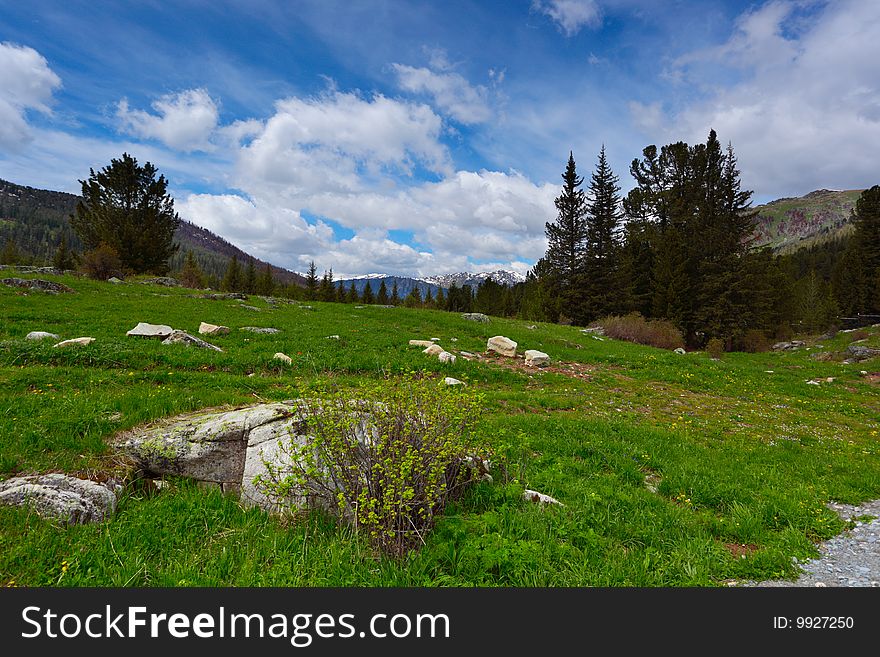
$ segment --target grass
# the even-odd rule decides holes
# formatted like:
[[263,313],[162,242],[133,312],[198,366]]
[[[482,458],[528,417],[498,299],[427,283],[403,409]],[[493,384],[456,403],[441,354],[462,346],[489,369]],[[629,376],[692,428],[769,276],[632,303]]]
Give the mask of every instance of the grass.
[[[853,503],[880,497],[880,390],[872,378],[858,375],[877,368],[876,361],[852,365],[810,359],[818,351],[842,352],[852,337],[846,333],[796,352],[681,356],[665,350],[582,334],[576,328],[496,319],[487,324],[468,322],[453,313],[313,303],[314,311],[283,303],[274,308],[256,296],[245,302],[261,311],[240,308],[240,302],[194,299],[194,291],[133,284],[117,285],[56,276],[78,293],[57,296],[0,288],[0,479],[22,473],[57,471],[88,475],[122,468],[109,440],[115,433],[147,421],[208,406],[292,399],[326,383],[352,388],[417,369],[437,378],[452,375],[485,394],[487,407],[478,433],[508,460],[508,476],[478,485],[446,512],[421,549],[400,561],[377,557],[362,538],[318,515],[281,520],[180,479],[158,494],[132,486],[121,499],[117,515],[100,525],[64,527],[19,508],[0,507],[0,585],[57,586],[717,586],[734,579],[792,578],[798,574],[791,560],[816,557],[816,543],[841,531],[845,525],[824,505],[831,500]],[[547,371],[534,371],[501,359],[443,364],[406,345],[409,339],[439,337],[445,349],[483,353],[487,338],[499,334],[549,354],[555,362]],[[231,326],[231,334],[208,339],[225,352],[195,350],[124,335],[140,320],[196,332],[200,321]],[[64,350],[22,339],[31,330],[97,338],[91,346]],[[566,506],[541,509],[520,499],[525,486],[552,495]],[[279,335],[261,335],[237,330],[243,325],[281,328]],[[277,350],[292,356],[290,367],[271,360]],[[880,345],[878,330],[870,329],[866,345]]]

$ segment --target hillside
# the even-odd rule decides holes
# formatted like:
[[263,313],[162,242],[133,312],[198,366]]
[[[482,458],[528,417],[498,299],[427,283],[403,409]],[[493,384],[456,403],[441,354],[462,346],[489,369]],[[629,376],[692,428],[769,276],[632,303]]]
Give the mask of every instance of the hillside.
[[783,198],[756,207],[758,225],[753,237],[753,246],[768,246],[777,252],[788,253],[804,248],[808,248],[836,238],[847,236],[851,230],[851,212],[862,190],[833,191],[829,190],[817,190],[797,198]]
[[[68,224],[68,217],[74,210],[79,197],[72,194],[32,188],[0,180],[0,245],[10,238],[14,240],[20,252],[39,263],[49,263],[64,234],[74,250],[81,251],[83,246]],[[171,270],[180,269],[187,250],[192,250],[202,270],[211,276],[222,277],[231,258],[235,256],[243,263],[247,262],[252,256],[212,232],[184,220],[174,238],[181,248],[170,260]],[[303,276],[273,265],[272,270],[276,280],[285,284],[294,283],[301,286],[304,282]],[[257,258],[253,258],[256,268],[263,269],[267,263]]]
[[[13,507],[0,507],[0,586],[158,586],[619,587],[727,586],[731,582],[797,577],[796,561],[819,556],[816,544],[846,528],[828,502],[856,503],[880,497],[880,360],[842,363],[848,347],[880,347],[880,329],[843,333],[784,352],[726,354],[716,360],[701,352],[679,354],[584,333],[575,327],[493,318],[486,324],[467,321],[458,313],[333,303],[279,304],[261,298],[209,300],[191,290],[130,283],[115,285],[68,276],[48,277],[75,290],[55,295],[0,286],[0,480],[29,473],[64,472],[90,478],[117,477],[129,485],[114,514],[99,524],[66,527]],[[403,560],[377,557],[361,534],[316,514],[282,520],[254,508],[246,509],[232,496],[172,476],[160,487],[135,478],[113,444],[121,431],[192,410],[318,397],[333,389],[356,399],[366,390],[412,375],[441,387],[448,375],[466,383],[453,392],[479,401],[482,411],[473,439],[492,450],[492,479],[475,485],[441,515],[419,549]],[[161,323],[195,333],[201,321],[230,326],[230,333],[208,338],[221,352],[125,336],[138,321]],[[498,334],[518,342],[517,350],[542,349],[553,361],[545,369],[486,352],[487,339]],[[62,338],[95,337],[89,346],[65,348],[24,338],[30,331],[52,331]],[[444,364],[407,341],[435,339],[458,359]],[[526,488],[550,495],[564,504],[541,507],[523,498]],[[279,329],[274,335],[242,331],[246,325]],[[290,355],[289,365],[273,359],[275,351]]]

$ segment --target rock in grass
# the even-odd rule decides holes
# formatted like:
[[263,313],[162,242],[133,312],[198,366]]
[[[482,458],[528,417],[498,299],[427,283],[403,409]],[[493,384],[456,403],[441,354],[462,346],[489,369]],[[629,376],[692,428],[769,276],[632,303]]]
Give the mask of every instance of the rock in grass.
[[68,524],[79,524],[102,521],[115,511],[117,501],[116,492],[119,487],[76,478],[61,474],[47,474],[11,478],[0,482],[0,503],[12,505],[29,507],[41,516],[56,518]]
[[445,353],[445,350],[440,346],[436,344],[432,343],[428,347],[423,350],[423,353],[432,356],[438,356],[442,353]]
[[494,336],[489,339],[487,343],[487,351],[493,351],[501,355],[509,357],[515,357],[516,353],[517,343],[503,336]]
[[174,330],[167,338],[162,341],[163,345],[181,344],[187,346],[194,346],[199,348],[215,350],[215,351],[222,352],[221,348],[206,342],[181,330]]
[[409,341],[408,345],[412,346],[416,346],[426,348],[432,346],[434,343],[428,340],[416,340],[414,339]]
[[464,386],[465,384],[461,381],[452,377],[444,377],[444,384],[448,386],[456,386],[460,385]]
[[550,364],[551,360],[548,354],[537,350],[525,350],[525,366],[542,367]]
[[0,279],[0,283],[12,287],[17,287],[50,293],[51,294],[56,294],[60,292],[69,293],[75,293],[73,289],[63,284],[39,279],[4,278]]
[[530,489],[526,489],[523,494],[523,498],[528,501],[541,504],[541,505],[552,504],[564,506],[560,501],[548,495]]
[[26,340],[38,340],[49,339],[49,338],[57,340],[60,339],[58,335],[52,333],[41,331],[32,331],[26,335]]
[[261,309],[250,305],[244,304],[240,304],[239,307],[252,311],[259,312],[261,311]]
[[54,345],[54,347],[86,346],[96,339],[92,337],[79,337],[81,338],[70,339],[62,341]]
[[491,320],[488,316],[482,313],[463,313],[462,316],[463,319],[480,323],[487,323]]
[[675,353],[679,355],[686,355],[686,352],[684,348],[680,347],[674,350],[674,354]]
[[107,279],[107,282],[113,284],[119,284],[123,283],[123,281],[117,277],[114,276]]
[[174,278],[170,277],[154,277],[156,278],[151,278],[140,281],[141,284],[150,285],[158,285],[166,287],[181,287],[181,283]]
[[454,364],[456,360],[456,356],[446,351],[442,351],[442,352],[438,354],[438,358],[441,363],[445,363]]
[[225,335],[229,333],[229,328],[225,326],[221,326],[210,324],[205,322],[201,322],[199,327],[198,332],[203,335]]
[[240,329],[241,330],[261,334],[274,334],[281,333],[279,329],[268,327],[257,327],[247,326]]
[[143,322],[139,322],[135,327],[127,332],[126,335],[130,336],[152,338],[159,338],[163,339],[168,337],[175,331],[172,327],[165,325],[155,325]]
[[880,349],[873,348],[862,345],[855,345],[851,344],[846,349],[847,353],[857,361],[866,360],[880,355]]
[[245,301],[249,298],[247,295],[240,293],[207,293],[209,294],[195,295],[199,298],[214,300],[241,300]]
[[292,359],[284,353],[278,352],[273,355],[273,359],[281,361],[288,365],[292,363]]

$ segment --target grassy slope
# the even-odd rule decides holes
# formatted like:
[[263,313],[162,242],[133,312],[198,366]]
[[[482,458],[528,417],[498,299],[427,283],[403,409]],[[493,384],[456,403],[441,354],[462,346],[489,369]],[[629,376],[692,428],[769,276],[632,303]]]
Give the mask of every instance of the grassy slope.
[[[435,376],[453,375],[486,394],[488,408],[479,430],[510,459],[509,479],[477,486],[435,527],[423,549],[401,564],[375,558],[358,538],[318,517],[286,523],[184,482],[161,494],[128,493],[112,520],[100,525],[63,528],[20,509],[0,508],[0,583],[127,586],[176,585],[536,585],[559,586],[612,585],[716,585],[729,579],[794,577],[791,558],[815,556],[814,542],[842,530],[841,522],[823,506],[830,499],[852,502],[880,496],[880,455],[877,442],[880,390],[857,372],[877,366],[812,361],[807,353],[729,354],[719,362],[697,353],[684,356],[627,343],[595,340],[574,328],[496,319],[484,326],[442,312],[316,304],[313,312],[293,305],[272,309],[256,297],[249,302],[263,311],[244,310],[237,302],[188,298],[191,291],[130,284],[120,286],[62,277],[78,294],[52,296],[0,287],[0,476],[47,470],[88,473],[116,467],[107,439],[117,431],[148,420],[206,406],[286,399],[305,394],[319,380],[355,387],[366,379],[423,368]],[[482,352],[487,336],[501,334],[577,366],[580,378],[552,372],[527,373],[461,359],[447,367],[406,345],[407,339],[439,337],[446,348]],[[229,325],[233,333],[211,340],[226,350],[220,354],[125,337],[137,321],[163,323],[195,332],[200,321]],[[90,335],[98,340],[87,348],[64,350],[22,340],[30,330],[49,330],[66,338]],[[567,506],[542,510],[519,499],[524,485],[555,496]],[[234,330],[246,324],[282,328],[280,336],[258,335]],[[292,356],[293,367],[279,367],[270,358],[278,350]],[[826,350],[842,350],[851,336],[843,334],[825,344]],[[837,380],[813,387],[804,380],[830,376]],[[660,483],[656,495],[643,485],[648,475]],[[745,558],[734,555],[735,545],[747,545]]]
[[817,191],[803,197],[781,199],[755,208],[758,212],[758,229],[755,236],[754,246],[767,246],[784,253],[816,245],[828,240],[844,237],[852,233],[851,211],[863,190],[847,190],[845,191]]

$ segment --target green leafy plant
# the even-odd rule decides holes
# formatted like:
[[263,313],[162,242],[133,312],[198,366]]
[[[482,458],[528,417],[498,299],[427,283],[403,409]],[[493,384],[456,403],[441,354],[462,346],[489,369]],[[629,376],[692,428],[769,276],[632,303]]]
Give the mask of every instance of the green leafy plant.
[[487,474],[488,451],[477,444],[472,431],[483,404],[481,396],[444,386],[429,378],[411,375],[356,390],[334,390],[300,402],[295,412],[307,439],[293,436],[280,444],[286,466],[266,462],[268,475],[260,484],[269,496],[281,500],[307,501],[309,506],[322,508],[352,523],[356,530],[366,532],[371,543],[383,553],[399,557],[424,542],[424,536],[448,502],[460,495],[466,485]]

